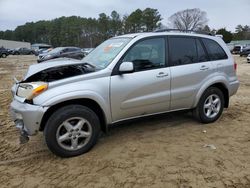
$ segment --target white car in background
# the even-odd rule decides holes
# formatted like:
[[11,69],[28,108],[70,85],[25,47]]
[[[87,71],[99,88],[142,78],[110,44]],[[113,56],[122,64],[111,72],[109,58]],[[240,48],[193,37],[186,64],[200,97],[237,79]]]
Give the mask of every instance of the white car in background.
[[247,62],[250,63],[250,53],[247,57]]

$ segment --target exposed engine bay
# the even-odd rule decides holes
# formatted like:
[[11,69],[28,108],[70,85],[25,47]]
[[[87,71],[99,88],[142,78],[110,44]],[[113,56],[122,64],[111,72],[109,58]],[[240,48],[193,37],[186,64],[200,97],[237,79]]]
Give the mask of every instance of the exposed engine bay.
[[64,65],[65,66],[53,67],[49,68],[36,73],[27,78],[23,81],[20,83],[25,82],[35,82],[39,81],[46,82],[50,82],[67,78],[84,74],[94,72],[95,70],[95,68],[87,64],[83,63],[82,64]]

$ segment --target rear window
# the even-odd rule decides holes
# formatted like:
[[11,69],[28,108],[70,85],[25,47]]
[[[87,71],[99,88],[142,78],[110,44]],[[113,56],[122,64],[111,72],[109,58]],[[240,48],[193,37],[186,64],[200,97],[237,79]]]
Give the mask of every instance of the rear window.
[[209,39],[205,39],[203,38],[202,40],[208,52],[208,53],[210,60],[220,60],[227,59],[228,57],[224,50],[223,49],[218,43],[214,41]]

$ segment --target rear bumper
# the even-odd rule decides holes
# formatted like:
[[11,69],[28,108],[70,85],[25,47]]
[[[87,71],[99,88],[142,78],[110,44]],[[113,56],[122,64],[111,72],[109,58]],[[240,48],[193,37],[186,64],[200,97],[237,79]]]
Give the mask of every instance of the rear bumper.
[[39,129],[43,115],[47,111],[48,107],[44,107],[33,105],[28,104],[26,103],[22,103],[14,99],[11,104],[10,110],[11,116],[17,128],[22,131],[25,131],[29,136],[34,135],[39,131]]
[[229,91],[229,96],[231,96],[235,94],[236,94],[237,91],[240,85],[240,84],[238,80],[235,81],[230,83],[229,88],[230,86]]

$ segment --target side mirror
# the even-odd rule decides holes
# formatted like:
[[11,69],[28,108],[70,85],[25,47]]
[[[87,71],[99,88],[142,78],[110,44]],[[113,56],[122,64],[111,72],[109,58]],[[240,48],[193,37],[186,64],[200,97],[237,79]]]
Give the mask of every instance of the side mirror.
[[120,74],[129,73],[135,72],[134,71],[134,64],[131,62],[124,62],[120,65],[119,70]]

